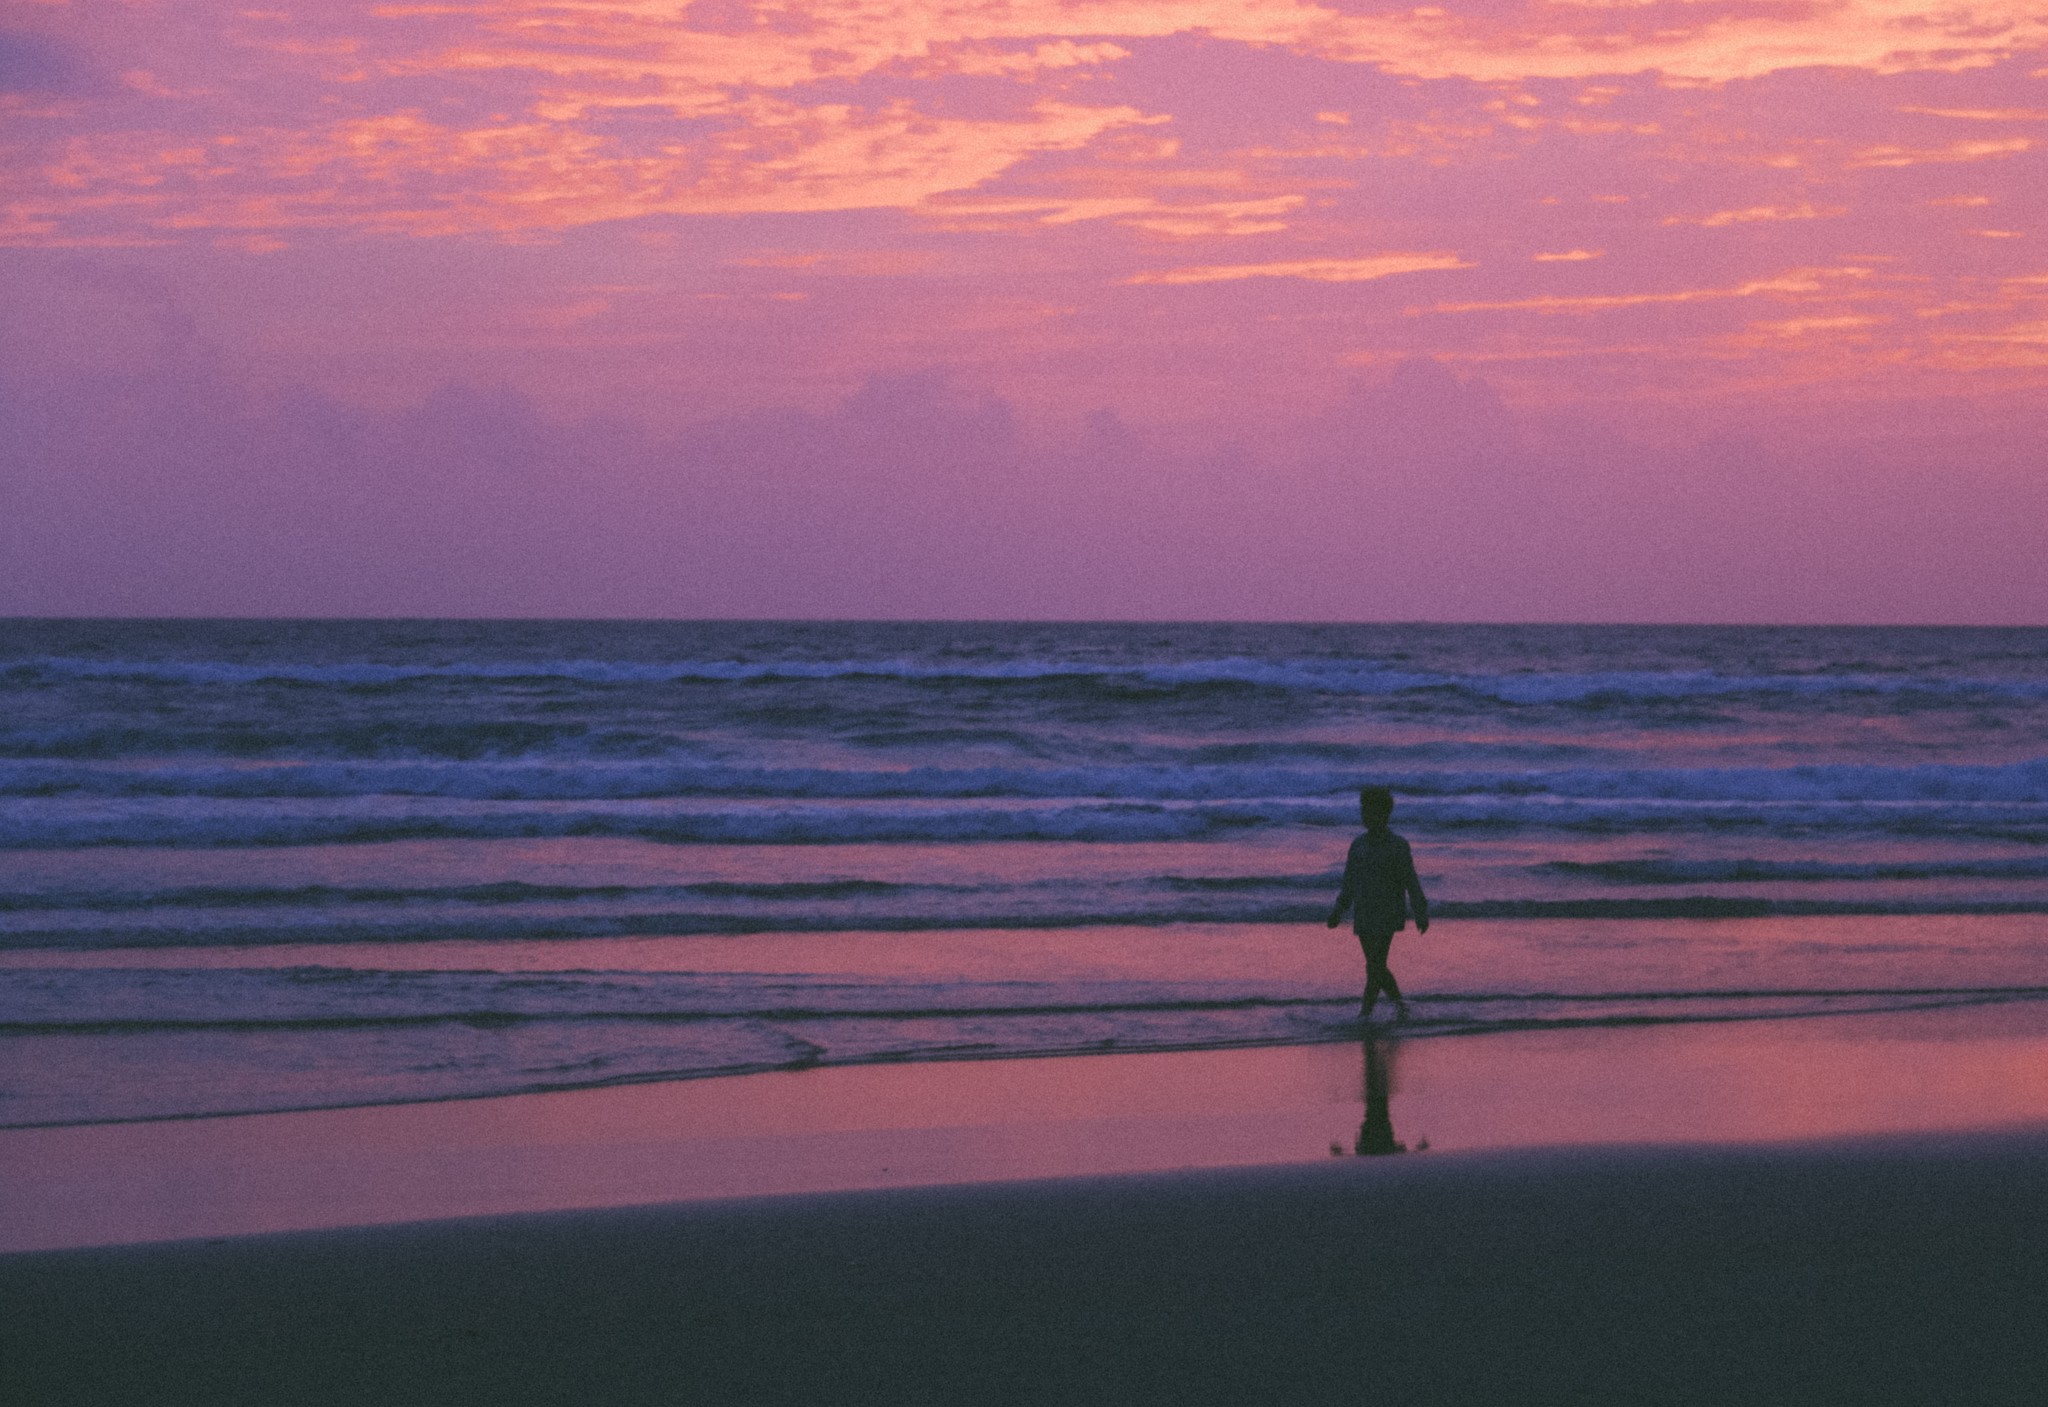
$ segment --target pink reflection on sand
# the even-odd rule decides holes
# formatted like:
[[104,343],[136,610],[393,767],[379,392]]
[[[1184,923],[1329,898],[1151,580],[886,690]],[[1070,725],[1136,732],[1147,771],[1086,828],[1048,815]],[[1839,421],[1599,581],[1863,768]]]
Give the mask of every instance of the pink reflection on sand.
[[[1366,1106],[1360,1047],[1346,1046],[845,1069],[441,1104],[0,1134],[0,1167],[16,1194],[0,1205],[0,1249],[10,1250],[691,1199],[1300,1161],[1352,1146]],[[1978,1128],[2048,1122],[2048,1012],[2019,1008],[1636,1031],[1537,1033],[1410,1043],[1393,1052],[1387,1117],[1398,1140],[1437,1151],[1590,1143],[1742,1142]]]

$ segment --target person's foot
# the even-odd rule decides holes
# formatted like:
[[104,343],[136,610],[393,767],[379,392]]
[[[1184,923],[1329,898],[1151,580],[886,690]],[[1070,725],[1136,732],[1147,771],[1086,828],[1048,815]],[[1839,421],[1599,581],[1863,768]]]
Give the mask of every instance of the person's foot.
[[1410,1019],[1411,1013],[1408,1005],[1404,1002],[1396,1002],[1396,1021],[1405,1022]]

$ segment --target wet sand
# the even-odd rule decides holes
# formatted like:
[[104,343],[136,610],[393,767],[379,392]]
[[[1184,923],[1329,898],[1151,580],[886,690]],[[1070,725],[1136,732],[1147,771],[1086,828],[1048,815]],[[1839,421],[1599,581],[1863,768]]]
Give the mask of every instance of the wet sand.
[[[1290,1163],[1352,1151],[1370,1112],[1366,1053],[1359,1044],[842,1068],[433,1104],[0,1132],[0,1252],[710,1199]],[[1568,1145],[1749,1143],[1888,1133],[1935,1133],[2048,1124],[2048,1002],[2022,1002],[1878,1015],[1549,1031],[1379,1042],[1376,1051],[1389,1141],[1446,1153]]]
[[[1344,1046],[835,1070],[462,1103],[1,1134],[0,1400],[12,1404],[338,1403],[2037,1402],[2048,1351],[2048,1032],[2034,1002],[2004,1007],[1642,1030],[1564,1031]],[[1427,1143],[1428,1153],[1359,1158],[1353,1150]]]

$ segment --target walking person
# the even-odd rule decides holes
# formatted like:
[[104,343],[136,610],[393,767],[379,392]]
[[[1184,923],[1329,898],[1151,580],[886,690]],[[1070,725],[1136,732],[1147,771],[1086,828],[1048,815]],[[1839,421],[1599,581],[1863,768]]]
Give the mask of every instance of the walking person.
[[1367,964],[1359,1020],[1368,1021],[1381,991],[1395,1003],[1397,1019],[1406,1020],[1410,1012],[1387,961],[1393,936],[1413,917],[1418,934],[1427,932],[1429,924],[1427,899],[1417,875],[1409,843],[1389,828],[1395,799],[1386,787],[1366,787],[1360,791],[1360,814],[1365,831],[1350,844],[1340,890],[1326,926],[1336,929],[1348,909]]

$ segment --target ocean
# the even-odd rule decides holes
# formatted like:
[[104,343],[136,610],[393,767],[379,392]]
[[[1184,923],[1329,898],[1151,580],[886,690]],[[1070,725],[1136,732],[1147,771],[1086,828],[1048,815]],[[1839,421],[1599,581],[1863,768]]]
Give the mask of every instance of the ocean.
[[2048,999],[2048,630],[1377,625],[0,621],[0,1128],[470,1097],[839,1064],[1356,1040],[1357,948],[1323,926],[1364,783],[1393,787],[1438,923],[1395,944],[1423,1038],[1550,1026],[1763,1019]]

